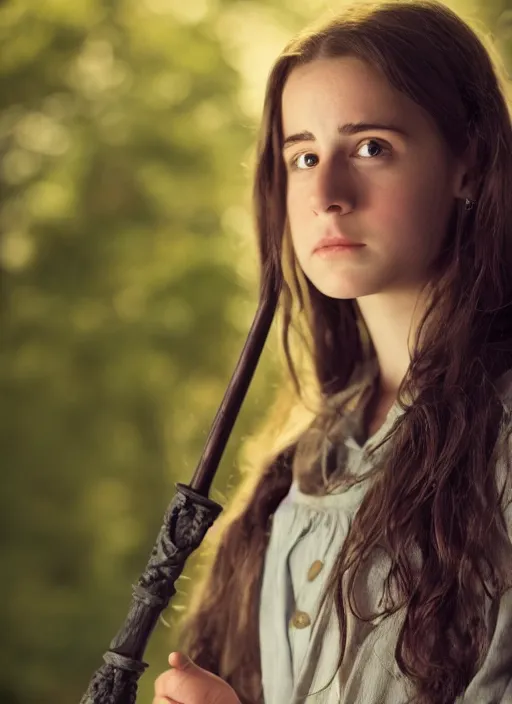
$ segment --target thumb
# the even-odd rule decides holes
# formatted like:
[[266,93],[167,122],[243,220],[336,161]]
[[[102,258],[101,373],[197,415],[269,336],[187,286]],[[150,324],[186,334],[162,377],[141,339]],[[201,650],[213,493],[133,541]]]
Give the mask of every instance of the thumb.
[[169,656],[168,661],[171,666],[178,669],[182,670],[198,668],[195,664],[185,653],[179,652],[172,652]]

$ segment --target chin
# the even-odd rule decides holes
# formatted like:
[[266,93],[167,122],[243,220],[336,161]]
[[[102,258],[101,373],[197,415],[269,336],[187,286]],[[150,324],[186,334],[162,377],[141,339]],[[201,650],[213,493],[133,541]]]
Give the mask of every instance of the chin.
[[325,280],[317,281],[309,279],[313,286],[321,293],[327,297],[334,299],[343,300],[355,299],[364,296],[371,295],[378,292],[369,282],[353,282],[341,281],[329,282]]

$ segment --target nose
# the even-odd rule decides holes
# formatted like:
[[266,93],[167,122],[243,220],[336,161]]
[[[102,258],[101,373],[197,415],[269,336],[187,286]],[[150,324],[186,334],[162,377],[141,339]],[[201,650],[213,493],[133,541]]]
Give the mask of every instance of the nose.
[[317,215],[324,213],[332,212],[336,214],[340,214],[353,210],[354,193],[345,168],[333,160],[330,163],[326,162],[320,163],[314,171],[314,176],[311,180],[311,192],[309,198],[310,206],[313,212]]

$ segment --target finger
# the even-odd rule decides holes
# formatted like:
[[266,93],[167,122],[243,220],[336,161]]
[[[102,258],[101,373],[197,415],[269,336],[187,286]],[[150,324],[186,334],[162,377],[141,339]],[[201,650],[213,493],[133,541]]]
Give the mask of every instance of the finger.
[[[157,700],[161,697],[164,701],[166,699],[165,690],[165,684],[168,677],[168,672],[163,672],[155,679],[154,684],[154,699]],[[157,702],[154,703],[157,704]]]
[[172,667],[179,667],[181,659],[181,653],[177,652],[171,652],[169,656],[168,657],[168,662],[171,666]]
[[[176,704],[187,704],[186,699],[187,683],[190,679],[190,675],[184,671],[174,668],[162,673],[154,680],[154,698],[160,697]],[[178,697],[175,701],[173,698]]]
[[[183,675],[180,675],[178,671],[173,672],[168,670],[160,674],[154,681],[154,697],[157,701],[160,697],[165,702],[169,702],[173,699],[168,696],[170,692],[170,687],[174,690],[179,686],[179,679],[183,678]],[[181,702],[177,703],[181,704]]]
[[175,651],[170,653],[168,660],[169,664],[173,667],[177,669],[184,670],[194,665],[191,659],[185,654],[179,651]]
[[152,704],[181,704],[183,703],[169,697],[160,695],[161,696],[157,696],[152,700]]

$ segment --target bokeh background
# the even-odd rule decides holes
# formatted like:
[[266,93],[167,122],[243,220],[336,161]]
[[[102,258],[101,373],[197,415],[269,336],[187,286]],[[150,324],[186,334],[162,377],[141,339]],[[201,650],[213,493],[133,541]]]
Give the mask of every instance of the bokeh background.
[[[127,612],[131,589],[147,560],[176,481],[189,482],[248,331],[257,304],[258,270],[250,197],[257,129],[267,74],[275,57],[294,33],[321,14],[343,8],[343,3],[302,0],[245,1],[241,0],[5,0],[0,5],[0,453],[1,466],[0,704],[70,704],[78,701]],[[270,337],[217,476],[212,498],[225,505],[239,478],[247,440],[256,435],[283,381],[275,329]],[[195,567],[191,561],[177,594],[153,636],[145,657],[150,667],[140,682],[138,702],[151,704],[153,679],[167,667],[167,654],[175,647],[176,621],[185,607]],[[510,35],[512,0],[446,3],[484,32],[507,68],[512,65]]]

